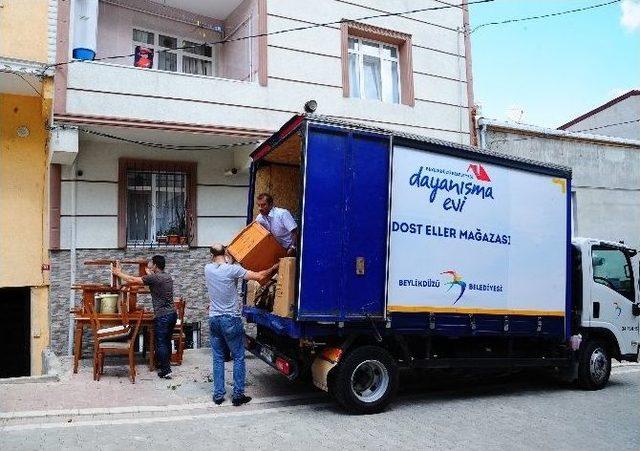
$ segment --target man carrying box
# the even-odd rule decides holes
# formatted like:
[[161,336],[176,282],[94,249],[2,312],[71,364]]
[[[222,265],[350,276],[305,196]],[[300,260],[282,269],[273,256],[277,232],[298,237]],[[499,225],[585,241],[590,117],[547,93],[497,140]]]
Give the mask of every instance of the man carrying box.
[[210,327],[210,335],[213,358],[213,401],[217,404],[222,404],[225,395],[224,374],[225,343],[230,351],[234,361],[233,368],[233,374],[234,384],[232,402],[234,406],[239,406],[252,400],[244,394],[245,384],[245,364],[244,327],[241,316],[240,303],[237,286],[239,279],[261,281],[270,278],[277,269],[277,264],[266,270],[258,272],[248,271],[238,265],[229,264],[226,257],[226,249],[222,244],[216,243],[210,247],[212,262],[205,266],[205,279],[210,299],[209,315]]
[[297,232],[297,225],[293,217],[289,211],[283,208],[275,207],[273,197],[267,193],[260,193],[257,198],[257,205],[260,213],[255,220],[268,230],[287,251],[287,256],[295,256],[296,252]]

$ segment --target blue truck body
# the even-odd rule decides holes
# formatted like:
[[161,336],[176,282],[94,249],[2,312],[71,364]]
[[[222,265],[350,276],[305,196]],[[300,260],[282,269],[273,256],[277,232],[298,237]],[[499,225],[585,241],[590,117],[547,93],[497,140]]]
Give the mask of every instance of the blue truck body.
[[[336,335],[344,336],[354,332],[380,335],[425,333],[451,337],[480,336],[523,336],[565,338],[570,335],[571,277],[567,277],[566,298],[566,314],[562,316],[478,315],[426,312],[386,312],[390,223],[391,173],[390,167],[393,145],[404,145],[432,152],[457,156],[565,179],[570,182],[570,171],[564,168],[513,159],[457,144],[382,130],[327,118],[302,115],[293,118],[251,155],[254,159],[251,182],[253,188],[256,168],[272,151],[294,134],[299,134],[301,145],[300,247],[297,272],[297,301],[293,318],[283,318],[254,307],[244,307],[244,314],[249,322],[255,322],[276,334],[296,339],[311,339]],[[567,275],[571,264],[571,215],[567,213]],[[354,263],[359,256],[366,261],[366,272],[359,275],[354,271]],[[254,190],[250,188],[248,222],[253,221]]]

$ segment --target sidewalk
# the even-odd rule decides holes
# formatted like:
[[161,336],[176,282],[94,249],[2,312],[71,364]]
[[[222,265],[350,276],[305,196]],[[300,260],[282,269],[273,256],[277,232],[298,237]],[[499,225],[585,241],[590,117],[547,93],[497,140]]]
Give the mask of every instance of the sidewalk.
[[[15,384],[2,384],[0,379],[0,415],[13,412],[56,411],[79,409],[105,409],[114,411],[120,408],[130,409],[134,407],[155,406],[185,406],[190,404],[211,403],[211,351],[207,348],[186,350],[182,366],[173,366],[172,380],[159,379],[155,372],[151,372],[143,361],[138,361],[136,383],[132,384],[128,378],[128,370],[126,359],[118,360],[114,357],[106,361],[104,374],[99,382],[93,380],[91,359],[83,359],[77,374],[71,373],[72,362],[70,357],[63,357],[63,371],[58,382]],[[246,393],[254,398],[293,397],[316,393],[315,389],[309,384],[293,383],[260,360],[248,354],[246,359],[247,369]],[[226,373],[227,399],[232,395],[232,361],[225,364]]]

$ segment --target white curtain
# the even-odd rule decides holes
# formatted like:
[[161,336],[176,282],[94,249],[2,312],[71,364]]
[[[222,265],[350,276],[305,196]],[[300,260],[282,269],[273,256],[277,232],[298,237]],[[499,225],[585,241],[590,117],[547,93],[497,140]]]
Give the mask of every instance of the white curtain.
[[357,98],[361,97],[360,90],[359,72],[358,55],[353,53],[349,54],[349,96],[352,97]]
[[382,100],[381,95],[381,68],[380,59],[373,56],[363,55],[363,61],[365,96],[366,99]]

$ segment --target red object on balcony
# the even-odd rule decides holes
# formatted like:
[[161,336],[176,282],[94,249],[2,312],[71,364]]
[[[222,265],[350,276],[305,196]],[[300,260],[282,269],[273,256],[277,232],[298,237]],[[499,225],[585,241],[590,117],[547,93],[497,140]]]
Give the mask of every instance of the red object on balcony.
[[153,49],[146,48],[141,46],[136,46],[135,51],[134,66],[142,68],[153,68],[153,61],[154,53]]

